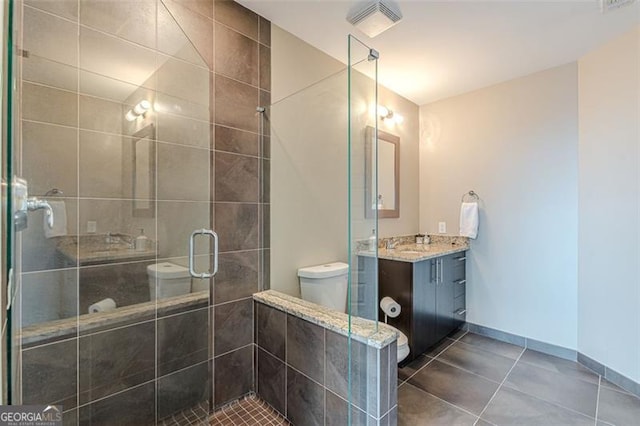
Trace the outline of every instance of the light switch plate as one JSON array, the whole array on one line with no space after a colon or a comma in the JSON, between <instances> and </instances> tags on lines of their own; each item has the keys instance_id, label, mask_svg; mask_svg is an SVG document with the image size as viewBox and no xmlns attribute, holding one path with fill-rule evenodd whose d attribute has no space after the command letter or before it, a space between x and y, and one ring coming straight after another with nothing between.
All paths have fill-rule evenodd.
<instances>
[{"instance_id":1,"label":"light switch plate","mask_svg":"<svg viewBox=\"0 0 640 426\"><path fill-rule=\"evenodd\" d=\"M87 233L96 233L97 229L97 222L95 221L88 221L87 224Z\"/></svg>"},{"instance_id":2,"label":"light switch plate","mask_svg":"<svg viewBox=\"0 0 640 426\"><path fill-rule=\"evenodd\" d=\"M439 222L438 225L438 232L442 234L446 233L446 222Z\"/></svg>"}]
</instances>

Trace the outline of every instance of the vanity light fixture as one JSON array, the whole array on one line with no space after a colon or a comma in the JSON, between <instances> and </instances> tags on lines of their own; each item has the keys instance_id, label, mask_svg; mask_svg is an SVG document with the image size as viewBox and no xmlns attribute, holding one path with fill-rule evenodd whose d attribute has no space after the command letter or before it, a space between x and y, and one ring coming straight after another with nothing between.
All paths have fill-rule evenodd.
<instances>
[{"instance_id":1,"label":"vanity light fixture","mask_svg":"<svg viewBox=\"0 0 640 426\"><path fill-rule=\"evenodd\" d=\"M387 122L398 124L402 124L405 118L399 114L395 113L390 109L384 106L378 105L378 114L382 120L390 120Z\"/></svg>"},{"instance_id":2,"label":"vanity light fixture","mask_svg":"<svg viewBox=\"0 0 640 426\"><path fill-rule=\"evenodd\" d=\"M129 121L134 121L137 117L142 116L151 108L150 102L146 100L142 100L137 104L130 110L126 113L125 118Z\"/></svg>"}]
</instances>

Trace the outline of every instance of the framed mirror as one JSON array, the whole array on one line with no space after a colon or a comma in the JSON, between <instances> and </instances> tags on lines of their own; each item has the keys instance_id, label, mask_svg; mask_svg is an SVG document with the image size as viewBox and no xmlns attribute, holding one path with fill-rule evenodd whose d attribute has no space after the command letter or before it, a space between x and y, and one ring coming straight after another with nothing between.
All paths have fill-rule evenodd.
<instances>
[{"instance_id":1,"label":"framed mirror","mask_svg":"<svg viewBox=\"0 0 640 426\"><path fill-rule=\"evenodd\" d=\"M154 217L155 213L154 203L155 197L155 149L156 145L155 140L155 130L153 124L150 124L133 135L132 152L132 163L133 217Z\"/></svg>"},{"instance_id":2,"label":"framed mirror","mask_svg":"<svg viewBox=\"0 0 640 426\"><path fill-rule=\"evenodd\" d=\"M365 218L373 218L377 209L378 218L400 218L400 184L399 180L400 156L400 138L387 132L378 130L378 144L377 157L375 152L376 142L376 131L374 127L368 126L366 130L365 153Z\"/></svg>"}]
</instances>

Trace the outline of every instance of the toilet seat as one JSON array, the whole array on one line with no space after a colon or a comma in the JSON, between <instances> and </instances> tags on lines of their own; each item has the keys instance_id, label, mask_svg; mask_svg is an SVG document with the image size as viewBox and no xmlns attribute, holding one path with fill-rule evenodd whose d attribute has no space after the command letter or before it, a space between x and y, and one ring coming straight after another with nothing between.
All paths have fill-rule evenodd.
<instances>
[{"instance_id":1,"label":"toilet seat","mask_svg":"<svg viewBox=\"0 0 640 426\"><path fill-rule=\"evenodd\" d=\"M408 339L406 335L400 331L400 335L398 339L397 354L397 361L398 363L403 361L409 354L410 353L410 349L408 343Z\"/></svg>"},{"instance_id":2,"label":"toilet seat","mask_svg":"<svg viewBox=\"0 0 640 426\"><path fill-rule=\"evenodd\" d=\"M399 363L405 359L409 355L410 349L408 343L408 339L406 335L398 329L387 324L387 326L392 328L398 333L397 346L397 362Z\"/></svg>"}]
</instances>

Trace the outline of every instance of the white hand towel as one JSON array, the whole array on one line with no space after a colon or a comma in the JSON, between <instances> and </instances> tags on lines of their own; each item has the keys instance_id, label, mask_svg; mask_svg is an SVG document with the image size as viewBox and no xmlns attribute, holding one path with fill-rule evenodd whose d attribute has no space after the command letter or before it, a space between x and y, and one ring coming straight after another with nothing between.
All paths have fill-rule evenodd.
<instances>
[{"instance_id":1,"label":"white hand towel","mask_svg":"<svg viewBox=\"0 0 640 426\"><path fill-rule=\"evenodd\" d=\"M478 210L478 202L464 202L461 204L460 217L460 236L467 237L474 239L477 237L479 219Z\"/></svg>"},{"instance_id":2,"label":"white hand towel","mask_svg":"<svg viewBox=\"0 0 640 426\"><path fill-rule=\"evenodd\" d=\"M67 223L66 206L64 201L48 201L51 206L53 214L54 224L53 228L49 228L47 221L47 216L44 212L44 225L43 223L46 238L49 238L67 235Z\"/></svg>"}]
</instances>

